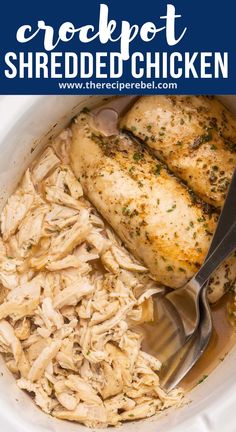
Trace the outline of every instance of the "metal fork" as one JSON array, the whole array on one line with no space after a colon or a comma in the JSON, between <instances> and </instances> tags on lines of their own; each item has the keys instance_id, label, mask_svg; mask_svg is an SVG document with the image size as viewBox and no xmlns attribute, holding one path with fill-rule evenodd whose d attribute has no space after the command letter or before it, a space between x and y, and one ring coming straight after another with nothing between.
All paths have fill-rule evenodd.
<instances>
[{"instance_id":1,"label":"metal fork","mask_svg":"<svg viewBox=\"0 0 236 432\"><path fill-rule=\"evenodd\" d=\"M211 319L211 315L203 282L206 281L215 268L210 266L213 263L207 261L207 271L202 267L196 276L197 280L194 278L182 289L170 293L165 297L159 298L156 304L155 311L158 316L158 338L155 330L147 333L158 340L158 357L172 358L171 353L178 351L182 346L187 347L186 341L194 334L199 322L199 308L201 307L202 322L205 322L204 328L200 329L202 350L207 344L210 338L212 328ZM102 105L97 107L91 111L91 116L94 126L104 134L108 136L118 134L118 121L121 114L128 109L138 96L126 96L115 99L111 98L109 101ZM184 292L185 301L190 313L186 313L186 309L182 307L183 293ZM208 255L213 251L213 244L216 248L217 241L213 242ZM148 351L153 350L155 343L153 345L149 343ZM166 357L166 348L169 355ZM222 232L219 238L222 239ZM220 260L217 266L223 261ZM174 338L176 343L173 343Z\"/></svg>"},{"instance_id":2,"label":"metal fork","mask_svg":"<svg viewBox=\"0 0 236 432\"><path fill-rule=\"evenodd\" d=\"M183 324L185 338L187 341L195 331L199 323L200 314L199 301L201 292L206 282L212 274L224 260L227 256L233 252L236 246L236 217L235 221L222 241L205 262L197 273L183 288L173 291L165 296L165 300L170 302L178 312Z\"/></svg>"},{"instance_id":3,"label":"metal fork","mask_svg":"<svg viewBox=\"0 0 236 432\"><path fill-rule=\"evenodd\" d=\"M146 349L152 354L157 356L162 362L169 358L183 347L190 338L186 338L184 323L182 322L183 317L187 316L191 325L191 314L189 317L188 312L184 315L183 308L180 315L178 310L173 305L165 296L161 297L157 296L155 300L155 332L152 325L145 325L145 336L150 338L148 345L144 345L144 349ZM198 295L198 313L200 317L200 307L199 302L200 294L210 276L226 258L229 255L236 249L236 217L233 223L223 239L213 252L206 260L199 271L189 283L190 287L189 291L192 292L193 297L195 297L195 290ZM204 307L204 312L208 320L210 316L208 309ZM202 299L202 309L206 301L205 296ZM188 306L191 302L187 301L184 305L184 307ZM194 309L190 311L194 314Z\"/></svg>"},{"instance_id":4,"label":"metal fork","mask_svg":"<svg viewBox=\"0 0 236 432\"><path fill-rule=\"evenodd\" d=\"M207 297L207 284L205 284L200 300L200 323L195 333L177 352L168 358L165 359L159 375L161 384L168 392L179 383L201 356L205 350L210 340L212 332L212 324L211 313ZM222 211L218 221L214 236L208 252L208 257L220 242L227 232L229 228L233 223L235 219L236 207L236 169L235 169L228 191ZM158 352L155 353L158 357Z\"/></svg>"}]
</instances>

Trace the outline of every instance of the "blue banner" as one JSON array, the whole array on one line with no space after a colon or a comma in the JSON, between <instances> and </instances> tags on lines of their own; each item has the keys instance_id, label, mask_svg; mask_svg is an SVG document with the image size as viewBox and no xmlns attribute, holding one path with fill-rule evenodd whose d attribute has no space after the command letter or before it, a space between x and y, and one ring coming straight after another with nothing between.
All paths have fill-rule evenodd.
<instances>
[{"instance_id":1,"label":"blue banner","mask_svg":"<svg viewBox=\"0 0 236 432\"><path fill-rule=\"evenodd\" d=\"M236 85L235 0L203 0L157 0L133 1L95 0L77 1L73 0L61 1L24 1L18 2L5 2L1 15L0 38L0 94L7 94L145 94L158 93L179 94L236 94Z\"/></svg>"}]
</instances>

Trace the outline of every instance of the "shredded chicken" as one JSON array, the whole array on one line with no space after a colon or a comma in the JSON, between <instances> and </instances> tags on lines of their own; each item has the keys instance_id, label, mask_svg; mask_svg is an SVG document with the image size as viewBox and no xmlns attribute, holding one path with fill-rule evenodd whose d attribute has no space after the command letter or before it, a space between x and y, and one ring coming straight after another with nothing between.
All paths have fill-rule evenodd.
<instances>
[{"instance_id":1,"label":"shredded chicken","mask_svg":"<svg viewBox=\"0 0 236 432\"><path fill-rule=\"evenodd\" d=\"M163 290L150 276L148 270L125 249L116 235L84 197L82 187L69 166L68 149L71 134L68 128L42 154L27 171L15 193L8 200L1 216L0 259L0 350L10 371L16 376L19 387L33 395L36 404L44 411L60 419L76 421L90 427L116 426L127 420L133 420L151 416L169 406L179 406L184 393L178 389L167 394L160 388L158 374L161 364L157 359L142 351L142 336L134 329L139 323L153 320L153 295Z\"/></svg>"}]
</instances>

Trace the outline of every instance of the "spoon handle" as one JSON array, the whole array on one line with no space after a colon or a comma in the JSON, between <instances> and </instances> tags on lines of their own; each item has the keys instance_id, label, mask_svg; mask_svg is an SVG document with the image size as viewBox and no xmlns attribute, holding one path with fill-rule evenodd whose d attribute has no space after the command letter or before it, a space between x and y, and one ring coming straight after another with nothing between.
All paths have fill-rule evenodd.
<instances>
[{"instance_id":1,"label":"spoon handle","mask_svg":"<svg viewBox=\"0 0 236 432\"><path fill-rule=\"evenodd\" d=\"M235 168L232 178L227 194L224 205L219 218L217 225L208 253L207 257L210 256L213 251L218 245L222 239L226 234L229 228L235 220L236 208L236 170Z\"/></svg>"},{"instance_id":2,"label":"spoon handle","mask_svg":"<svg viewBox=\"0 0 236 432\"><path fill-rule=\"evenodd\" d=\"M224 236L226 235L227 231L232 224L234 220L236 212L236 170L235 168L232 178L227 194L224 205L218 220L217 226L210 245L206 259L211 255L214 250L219 244ZM206 300L206 295L207 283L202 295L205 296L204 303Z\"/></svg>"}]
</instances>

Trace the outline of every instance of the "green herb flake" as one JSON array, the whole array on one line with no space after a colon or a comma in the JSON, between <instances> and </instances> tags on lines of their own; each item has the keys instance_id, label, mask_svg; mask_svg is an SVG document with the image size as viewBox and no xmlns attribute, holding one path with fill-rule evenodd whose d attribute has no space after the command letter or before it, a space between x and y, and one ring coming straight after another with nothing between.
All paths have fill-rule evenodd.
<instances>
[{"instance_id":1,"label":"green herb flake","mask_svg":"<svg viewBox=\"0 0 236 432\"><path fill-rule=\"evenodd\" d=\"M122 209L122 214L126 216L130 215L130 211L131 212L128 206L124 206Z\"/></svg>"},{"instance_id":2,"label":"green herb flake","mask_svg":"<svg viewBox=\"0 0 236 432\"><path fill-rule=\"evenodd\" d=\"M133 155L133 159L137 162L143 159L143 154L139 152L135 152Z\"/></svg>"},{"instance_id":3,"label":"green herb flake","mask_svg":"<svg viewBox=\"0 0 236 432\"><path fill-rule=\"evenodd\" d=\"M186 273L186 270L181 267L180 266L179 271L182 272Z\"/></svg>"},{"instance_id":4,"label":"green herb flake","mask_svg":"<svg viewBox=\"0 0 236 432\"><path fill-rule=\"evenodd\" d=\"M162 168L161 164L157 164L154 170L154 174L155 176L159 176Z\"/></svg>"},{"instance_id":5,"label":"green herb flake","mask_svg":"<svg viewBox=\"0 0 236 432\"><path fill-rule=\"evenodd\" d=\"M173 267L169 265L169 266L166 267L167 271L173 271Z\"/></svg>"},{"instance_id":6,"label":"green herb flake","mask_svg":"<svg viewBox=\"0 0 236 432\"><path fill-rule=\"evenodd\" d=\"M209 376L205 374L206 375L202 375L204 376L198 381L197 385L203 383L201 382L205 381L205 379Z\"/></svg>"},{"instance_id":7,"label":"green herb flake","mask_svg":"<svg viewBox=\"0 0 236 432\"><path fill-rule=\"evenodd\" d=\"M206 220L205 217L201 217L196 220L199 222L204 222Z\"/></svg>"},{"instance_id":8,"label":"green herb flake","mask_svg":"<svg viewBox=\"0 0 236 432\"><path fill-rule=\"evenodd\" d=\"M81 111L82 114L87 114L91 111L90 110L89 108L85 106Z\"/></svg>"},{"instance_id":9,"label":"green herb flake","mask_svg":"<svg viewBox=\"0 0 236 432\"><path fill-rule=\"evenodd\" d=\"M132 174L135 169L135 166L131 166L129 169L129 172Z\"/></svg>"},{"instance_id":10,"label":"green herb flake","mask_svg":"<svg viewBox=\"0 0 236 432\"><path fill-rule=\"evenodd\" d=\"M171 212L176 208L176 204L172 204L174 205L169 209L168 208L167 212Z\"/></svg>"},{"instance_id":11,"label":"green herb flake","mask_svg":"<svg viewBox=\"0 0 236 432\"><path fill-rule=\"evenodd\" d=\"M228 352L226 352L223 357L219 358L220 361L223 362L228 354Z\"/></svg>"}]
</instances>

